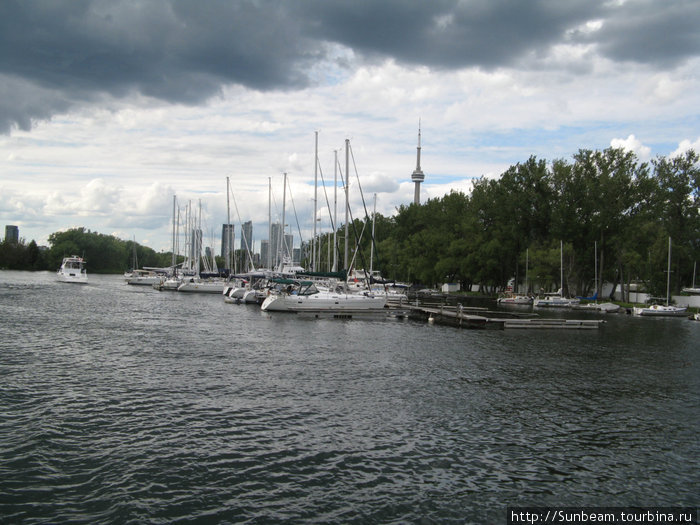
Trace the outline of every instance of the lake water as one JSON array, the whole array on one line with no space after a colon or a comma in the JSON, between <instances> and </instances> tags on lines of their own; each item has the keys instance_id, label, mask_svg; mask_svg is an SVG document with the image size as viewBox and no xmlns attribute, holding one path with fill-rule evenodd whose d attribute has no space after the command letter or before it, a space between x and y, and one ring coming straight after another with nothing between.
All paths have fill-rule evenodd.
<instances>
[{"instance_id":1,"label":"lake water","mask_svg":"<svg viewBox=\"0 0 700 525\"><path fill-rule=\"evenodd\" d=\"M300 318L293 314L267 314L250 305L225 304L221 296L181 294L125 285L121 277L90 275L89 286L57 283L53 274L0 271L0 523L505 523L507 506L557 505L620 506L700 506L700 322L609 314L600 330L568 331L463 330L403 320L337 320ZM571 317L594 318L601 314L578 313Z\"/></svg>"}]
</instances>

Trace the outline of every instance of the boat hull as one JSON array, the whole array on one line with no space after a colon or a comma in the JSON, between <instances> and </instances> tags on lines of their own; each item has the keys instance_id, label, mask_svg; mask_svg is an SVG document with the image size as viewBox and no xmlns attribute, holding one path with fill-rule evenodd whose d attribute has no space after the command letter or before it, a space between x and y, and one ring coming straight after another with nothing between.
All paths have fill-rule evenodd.
<instances>
[{"instance_id":1,"label":"boat hull","mask_svg":"<svg viewBox=\"0 0 700 525\"><path fill-rule=\"evenodd\" d=\"M657 305L653 305L649 307L635 307L634 310L635 315L653 317L685 317L687 314L687 309L684 307L680 307Z\"/></svg>"},{"instance_id":2,"label":"boat hull","mask_svg":"<svg viewBox=\"0 0 700 525\"><path fill-rule=\"evenodd\" d=\"M354 294L340 294L331 293L327 294L316 294L305 296L282 294L274 294L267 297L260 306L262 311L286 311L290 312L313 311L362 311L383 310L387 301L385 296L378 296Z\"/></svg>"}]
</instances>

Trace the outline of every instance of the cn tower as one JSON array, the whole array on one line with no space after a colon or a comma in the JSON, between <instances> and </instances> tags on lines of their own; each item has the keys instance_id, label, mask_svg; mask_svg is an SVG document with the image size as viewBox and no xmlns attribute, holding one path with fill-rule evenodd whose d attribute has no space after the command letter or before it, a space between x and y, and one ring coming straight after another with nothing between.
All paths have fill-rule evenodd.
<instances>
[{"instance_id":1,"label":"cn tower","mask_svg":"<svg viewBox=\"0 0 700 525\"><path fill-rule=\"evenodd\" d=\"M420 119L419 121L418 139L417 154L417 163L416 168L413 172L411 176L411 180L415 183L414 198L414 204L419 205L420 203L420 185L424 180L425 177L420 165L421 142L421 138Z\"/></svg>"}]
</instances>

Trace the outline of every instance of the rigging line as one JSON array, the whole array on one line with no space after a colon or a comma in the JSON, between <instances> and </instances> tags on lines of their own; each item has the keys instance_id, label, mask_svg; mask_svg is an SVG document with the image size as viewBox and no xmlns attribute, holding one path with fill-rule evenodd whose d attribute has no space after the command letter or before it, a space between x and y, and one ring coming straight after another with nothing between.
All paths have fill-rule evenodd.
<instances>
[{"instance_id":1,"label":"rigging line","mask_svg":"<svg viewBox=\"0 0 700 525\"><path fill-rule=\"evenodd\" d=\"M352 261L354 262L357 256L358 252L360 256L363 266L367 267L367 266L363 251L359 248L359 244L362 238L363 233L367 223L364 223L362 231L359 236L357 230L351 210L347 202L346 205L349 217L349 225L351 225L355 236L355 252L353 255ZM342 176L342 169L341 171L341 180L343 183L343 188L345 188L345 182ZM365 279L365 283L369 289L369 279ZM352 269L352 262L349 267ZM348 272L349 268L344 269Z\"/></svg>"},{"instance_id":2,"label":"rigging line","mask_svg":"<svg viewBox=\"0 0 700 525\"><path fill-rule=\"evenodd\" d=\"M230 189L231 196L233 200L235 210L239 221L239 225L241 228L242 236L245 240L246 251L251 265L252 271L255 271L255 266L251 255L247 237L243 231L243 227L242 222L237 205L234 192ZM235 248L233 251L235 259ZM230 188L230 181L229 186ZM231 247L228 248L231 249Z\"/></svg>"},{"instance_id":3,"label":"rigging line","mask_svg":"<svg viewBox=\"0 0 700 525\"><path fill-rule=\"evenodd\" d=\"M369 220L369 215L367 209L366 202L364 198L364 194L362 189L358 171L356 166L353 149L350 143L350 155L352 159L353 164L362 201L366 219ZM370 234L371 242L374 247L374 252L377 258L377 266L381 269L381 263L375 239L373 234ZM367 266L363 256L363 265Z\"/></svg>"},{"instance_id":4,"label":"rigging line","mask_svg":"<svg viewBox=\"0 0 700 525\"><path fill-rule=\"evenodd\" d=\"M330 205L327 192L326 189L325 181L323 175L322 169L319 162L319 172L321 177L324 194L326 200L327 208L329 212L331 227L334 231L335 225L331 211Z\"/></svg>"},{"instance_id":5,"label":"rigging line","mask_svg":"<svg viewBox=\"0 0 700 525\"><path fill-rule=\"evenodd\" d=\"M289 188L290 199L292 203L294 213L298 231L299 232L300 240L303 244L303 238L301 232L298 218L294 201L293 196L291 190L291 186L288 182L287 185L288 189ZM288 253L292 253L291 247L287 247L289 248ZM286 246L286 239L283 240ZM284 226L283 224L283 228L284 230Z\"/></svg>"},{"instance_id":6,"label":"rigging line","mask_svg":"<svg viewBox=\"0 0 700 525\"><path fill-rule=\"evenodd\" d=\"M325 197L331 225L331 231L335 232L335 222L333 216L333 214L331 210L325 183L325 178L324 180L322 169L320 165L320 161L317 159L318 165L318 169L321 176L322 183L324 195ZM328 240L329 246L329 251L330 249L330 236ZM330 255L330 250L328 254ZM330 265L330 259L329 262Z\"/></svg>"}]
</instances>

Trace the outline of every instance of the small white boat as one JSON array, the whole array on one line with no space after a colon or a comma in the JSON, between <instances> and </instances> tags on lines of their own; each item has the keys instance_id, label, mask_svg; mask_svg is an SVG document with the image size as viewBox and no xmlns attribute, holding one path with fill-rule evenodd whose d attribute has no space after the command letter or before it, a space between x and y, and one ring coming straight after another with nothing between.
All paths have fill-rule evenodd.
<instances>
[{"instance_id":1,"label":"small white boat","mask_svg":"<svg viewBox=\"0 0 700 525\"><path fill-rule=\"evenodd\" d=\"M359 293L349 293L345 290L337 288L333 290L320 288L313 281L302 281L293 283L281 282L289 285L276 293L272 293L262 302L261 311L285 311L292 312L315 311L380 311L385 308L387 300L385 295L375 295L369 292Z\"/></svg>"},{"instance_id":2,"label":"small white boat","mask_svg":"<svg viewBox=\"0 0 700 525\"><path fill-rule=\"evenodd\" d=\"M544 294L544 296L535 298L533 303L535 307L570 308L580 304L580 299L576 298L567 298L562 295L562 291L561 289L555 294Z\"/></svg>"},{"instance_id":3,"label":"small white boat","mask_svg":"<svg viewBox=\"0 0 700 525\"><path fill-rule=\"evenodd\" d=\"M656 316L675 317L686 316L687 308L670 305L670 286L671 264L671 249L672 243L671 238L669 235L668 246L668 265L667 280L666 301L666 305L655 304L645 307L634 307L634 314L642 316Z\"/></svg>"},{"instance_id":4,"label":"small white boat","mask_svg":"<svg viewBox=\"0 0 700 525\"><path fill-rule=\"evenodd\" d=\"M82 257L75 255L63 258L61 266L57 272L57 277L58 281L63 282L83 284L87 284L88 282L87 272L85 266L85 262Z\"/></svg>"},{"instance_id":5,"label":"small white boat","mask_svg":"<svg viewBox=\"0 0 700 525\"><path fill-rule=\"evenodd\" d=\"M179 286L182 282L182 278L177 276L172 276L167 278L161 277L159 281L153 284L153 288L160 291L177 291Z\"/></svg>"},{"instance_id":6,"label":"small white boat","mask_svg":"<svg viewBox=\"0 0 700 525\"><path fill-rule=\"evenodd\" d=\"M618 312L622 308L618 305L610 302L606 302L604 303L586 303L575 305L574 304L573 308L579 310L590 310L599 311L605 313L609 313Z\"/></svg>"},{"instance_id":7,"label":"small white boat","mask_svg":"<svg viewBox=\"0 0 700 525\"><path fill-rule=\"evenodd\" d=\"M507 292L497 298L497 304L502 305L533 305L533 298L529 296L525 295L517 294L511 292Z\"/></svg>"},{"instance_id":8,"label":"small white boat","mask_svg":"<svg viewBox=\"0 0 700 525\"><path fill-rule=\"evenodd\" d=\"M660 305L656 304L646 307L635 307L634 310L635 315L646 316L656 316L677 317L686 316L687 311L687 307L680 307L669 305Z\"/></svg>"},{"instance_id":9,"label":"small white boat","mask_svg":"<svg viewBox=\"0 0 700 525\"><path fill-rule=\"evenodd\" d=\"M136 269L125 274L125 280L128 285L139 285L152 286L157 283L159 283L163 274L159 274L153 270L141 269Z\"/></svg>"},{"instance_id":10,"label":"small white boat","mask_svg":"<svg viewBox=\"0 0 700 525\"><path fill-rule=\"evenodd\" d=\"M203 293L215 293L222 294L226 284L223 280L217 279L210 280L204 279L193 278L187 278L181 282L177 289L178 292Z\"/></svg>"}]
</instances>

